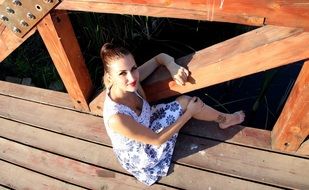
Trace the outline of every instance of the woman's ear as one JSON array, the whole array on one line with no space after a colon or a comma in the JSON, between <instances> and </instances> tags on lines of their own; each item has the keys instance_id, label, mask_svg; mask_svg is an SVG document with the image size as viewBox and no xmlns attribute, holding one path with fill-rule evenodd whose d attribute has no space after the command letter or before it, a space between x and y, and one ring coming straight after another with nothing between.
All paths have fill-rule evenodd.
<instances>
[{"instance_id":1,"label":"woman's ear","mask_svg":"<svg viewBox=\"0 0 309 190\"><path fill-rule=\"evenodd\" d=\"M110 74L106 73L104 73L103 80L106 87L109 88L112 86L113 82L111 77Z\"/></svg>"}]
</instances>

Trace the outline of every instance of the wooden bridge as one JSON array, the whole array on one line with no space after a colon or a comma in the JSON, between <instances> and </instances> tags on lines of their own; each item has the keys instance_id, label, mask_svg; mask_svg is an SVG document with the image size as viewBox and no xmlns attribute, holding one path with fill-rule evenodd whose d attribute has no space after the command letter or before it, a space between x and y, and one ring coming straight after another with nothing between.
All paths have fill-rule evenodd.
<instances>
[{"instance_id":1,"label":"wooden bridge","mask_svg":"<svg viewBox=\"0 0 309 190\"><path fill-rule=\"evenodd\" d=\"M119 165L113 154L111 144L104 127L101 115L104 92L93 98L92 83L70 21L65 10L92 11L102 13L135 14L140 15L238 23L249 25L262 26L257 29L178 59L177 62L188 68L193 73L186 86L177 86L171 79L164 68L160 68L143 84L148 98L153 101L184 93L269 69L303 60L305 61L283 110L272 131L258 129L242 126L236 126L227 130L220 130L215 123L192 120L182 129L176 145L171 174L159 181L148 189L283 189L309 189L309 140L305 141L309 133L309 33L309 1L288 1L271 0L267 1L237 0L226 1L222 0L184 0L180 1L166 0L64 0L58 3L54 1L42 1L53 4L38 21L29 21L29 32L20 27L20 32L9 23L12 16L0 12L2 20L0 24L0 61L4 60L10 53L38 30L64 83L68 93L64 93L13 84L0 81L0 189L143 189L148 188L136 180ZM12 13L7 7L12 1L0 0L6 11ZM44 11L45 7L39 3L34 5L37 11ZM18 4L14 0L13 11L18 12ZM18 22L25 27L26 23Z\"/></svg>"}]
</instances>

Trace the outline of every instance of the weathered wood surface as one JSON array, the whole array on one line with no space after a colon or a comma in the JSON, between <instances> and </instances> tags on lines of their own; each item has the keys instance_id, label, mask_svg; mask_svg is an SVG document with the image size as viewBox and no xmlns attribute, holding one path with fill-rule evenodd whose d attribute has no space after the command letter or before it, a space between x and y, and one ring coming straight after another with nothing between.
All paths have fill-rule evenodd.
<instances>
[{"instance_id":1,"label":"weathered wood surface","mask_svg":"<svg viewBox=\"0 0 309 190\"><path fill-rule=\"evenodd\" d=\"M88 103L88 99L91 95L92 91L92 84L91 79L89 74L81 51L72 26L66 11L57 11L47 15L37 26L39 32L46 46L58 72L71 98L76 109L85 111L89 111Z\"/></svg>"},{"instance_id":2,"label":"weathered wood surface","mask_svg":"<svg viewBox=\"0 0 309 190\"><path fill-rule=\"evenodd\" d=\"M217 44L199 51L193 54L177 59L176 62L188 68L191 72L191 76L185 86L179 86L174 82L166 68L162 67L158 69L147 79L143 83L144 90L149 101L155 101L172 96L177 95L223 82L262 71L301 60L308 57L309 49L306 42L309 40L309 33L305 33L300 29L271 26L265 26ZM90 104L91 112L98 115L102 115L102 109L104 97L104 92L96 97Z\"/></svg>"},{"instance_id":3,"label":"weathered wood surface","mask_svg":"<svg viewBox=\"0 0 309 190\"><path fill-rule=\"evenodd\" d=\"M9 160L52 176L57 176L63 180L84 186L92 187L95 189L100 189L93 186L100 181L96 181L105 176L107 180L116 181L123 180L123 183L134 187L138 186L136 183L132 182L130 178L121 178L121 175L117 175L110 171L100 172L103 169L97 168L92 172L92 166L82 167L80 163L68 159L62 158L42 152L41 155L35 155L36 150L31 150L27 151L28 148L10 143L1 143L1 149L6 150L5 154L2 155L3 159ZM27 128L20 131L23 131L22 138L14 138L21 142L29 144L46 150L55 152L62 155L71 157L78 160L103 167L112 169L122 173L127 173L117 162L110 147L101 146L84 141L37 129L34 129L27 131L28 126L20 126L20 128ZM197 189L204 189L205 186L211 186L219 189L228 183L232 183L231 189L237 189L240 185L241 189L246 189L242 187L265 188L268 186L265 186L246 181L223 176L209 172L202 171L176 164L173 169L175 171L165 179L160 180L160 184L167 184L182 188L188 189L192 188ZM45 160L41 165L34 165L27 159L36 160ZM194 178L198 176L211 181L206 180L198 182L196 182ZM62 174L58 174L62 169L57 167L63 166L67 171ZM92 176L93 177L94 178L87 183L86 179ZM162 188L162 185L156 185L152 188ZM55 166L52 168L45 168L46 164L50 166ZM19 155L28 155L26 159ZM91 176L87 176L83 173L89 173ZM62 146L59 146L59 142L63 142ZM103 175L98 177L97 172ZM217 184L219 179L222 184ZM5 147L13 147L9 150ZM106 155L111 155L110 157L106 157ZM107 185L110 189L110 185ZM72 174L75 178L71 176Z\"/></svg>"},{"instance_id":4,"label":"weathered wood surface","mask_svg":"<svg viewBox=\"0 0 309 190\"><path fill-rule=\"evenodd\" d=\"M59 154L74 158L83 160L89 163L122 172L120 166L113 157L99 161L104 155L112 155L111 145L103 126L101 118L85 114L39 104L31 102L29 108L21 106L30 102L22 100L13 100L9 97L1 97L0 115L11 120L15 120L48 130L29 129L29 127L22 124L12 124L13 121L2 121L1 133L4 137L50 151L55 151ZM303 188L308 186L306 178L309 172L307 166L309 167L308 159L285 155L277 154L273 152L257 150L257 149L223 143L219 141L200 138L184 135L180 135L175 152L175 156L174 160L176 163L173 174L166 178L164 178L159 182L173 186L180 182L178 177L182 176L180 179L191 179L192 184L183 184L182 188L187 188L193 185L204 188L209 183L208 181L195 184L196 175L206 178L205 171L197 175L196 171L188 172L188 168L184 168L180 165L185 165L197 167L203 170L212 171L255 181L261 181L268 184L274 184L285 187ZM69 136L59 137L59 134L52 135L49 131L55 131ZM18 110L12 109L18 105ZM30 108L34 111L28 114ZM58 142L62 142L62 146L59 146ZM110 147L103 146L98 144L103 144ZM85 139L87 142L80 140Z\"/></svg>"},{"instance_id":5,"label":"weathered wood surface","mask_svg":"<svg viewBox=\"0 0 309 190\"><path fill-rule=\"evenodd\" d=\"M298 154L309 156L309 140L306 140L306 141L302 143L300 147L297 151Z\"/></svg>"},{"instance_id":6,"label":"weathered wood surface","mask_svg":"<svg viewBox=\"0 0 309 190\"><path fill-rule=\"evenodd\" d=\"M13 34L14 33L1 22L3 21L0 21L0 62L1 62L11 53L17 48L25 41L36 32L36 28L33 29L27 34L22 38L20 38Z\"/></svg>"},{"instance_id":7,"label":"weathered wood surface","mask_svg":"<svg viewBox=\"0 0 309 190\"><path fill-rule=\"evenodd\" d=\"M15 84L10 82L0 81L0 94L4 95L32 101L44 104L56 106L70 109L74 109L70 98L67 93L64 93L50 90L42 89L34 87Z\"/></svg>"},{"instance_id":8,"label":"weathered wood surface","mask_svg":"<svg viewBox=\"0 0 309 190\"><path fill-rule=\"evenodd\" d=\"M303 66L294 85L287 101L272 131L272 148L283 151L297 151L303 141L308 137L309 133L309 61L306 61Z\"/></svg>"},{"instance_id":9,"label":"weathered wood surface","mask_svg":"<svg viewBox=\"0 0 309 190\"><path fill-rule=\"evenodd\" d=\"M145 187L143 184L137 182L133 177L129 177L123 174L118 173L91 165L57 155L23 145L6 139L0 138L0 153L1 151L0 157L1 159L9 161L13 163L48 175L59 179L85 188L92 189L141 189ZM155 185L148 189L173 189L160 185ZM59 140L57 138L51 141ZM83 153L80 150L79 153Z\"/></svg>"},{"instance_id":10,"label":"weathered wood surface","mask_svg":"<svg viewBox=\"0 0 309 190\"><path fill-rule=\"evenodd\" d=\"M25 189L40 190L44 189L63 190L79 190L84 189L77 186L66 183L49 177L45 175L34 172L23 168L9 163L2 160L0 160L0 184L4 185L13 189Z\"/></svg>"},{"instance_id":11,"label":"weathered wood surface","mask_svg":"<svg viewBox=\"0 0 309 190\"><path fill-rule=\"evenodd\" d=\"M266 149L270 149L270 131L247 127L241 126L240 125L230 128L226 130L222 130L218 128L216 123L200 121L192 119L182 130L183 133L189 134L202 137L209 138L213 138L222 141L238 144ZM27 96L21 97L15 95L17 94L6 90L2 91L0 90L0 94L7 96L17 97L19 99L23 99L45 104L47 100L44 98L42 99L41 95L46 94L50 94L50 100L48 100L48 105L54 105L57 107L62 107L62 104L57 104L59 103L57 99L52 97L58 97L58 92L36 88L28 88L21 85L16 85L11 83L7 83L3 82L4 86L0 85L0 89L11 89L15 89L14 92L24 91L23 94L27 94ZM93 131L100 132L102 118L95 117L91 118L91 123L90 121L88 125L89 117L86 115L81 115L76 113L72 113L68 110L63 110L64 117L69 118L65 121L69 122L71 120L72 125L66 124L68 131L74 132L74 128L78 126L79 130L82 130L83 134L87 134L87 129L91 129ZM10 103L12 108L17 106L21 104L23 110L31 110L32 105L38 105L17 100L13 101L15 102ZM39 125L47 125L48 121L54 118L48 118L48 115L42 116L43 120L37 124ZM51 110L47 112L56 112L58 111L47 106L38 106L38 109L42 109ZM62 95L58 98L69 99L68 94L59 94ZM207 130L200 130L200 126L207 126ZM33 114L41 115L39 110ZM3 104L3 109L6 109L7 105ZM38 98L35 100L32 98L34 97ZM55 92L55 96L51 95ZM13 114L15 110L11 110ZM3 110L3 115L6 112ZM43 121L47 119L46 123ZM25 120L30 122L32 120ZM68 106L64 106L65 109ZM87 128L84 131L83 128ZM61 127L61 124L58 126ZM85 136L87 139L87 135Z\"/></svg>"},{"instance_id":12,"label":"weathered wood surface","mask_svg":"<svg viewBox=\"0 0 309 190\"><path fill-rule=\"evenodd\" d=\"M192 0L181 1L173 0L160 0L162 1L146 0L142 1L138 0L65 0L56 8L59 9L89 11L104 13L113 13L135 15L141 15L159 17L164 17L179 18L201 20L216 21L237 23L251 25L257 25L261 26L266 24L304 28L307 30L309 29L309 6L307 1L291 1L287 0L283 1L275 0L264 1L246 0L235 0L231 1L215 0L210 1Z\"/></svg>"},{"instance_id":13,"label":"weathered wood surface","mask_svg":"<svg viewBox=\"0 0 309 190\"><path fill-rule=\"evenodd\" d=\"M237 37L205 49L198 52L179 61L180 64L187 67L191 73L187 83L183 86L177 85L169 76L168 80L163 78L169 74L164 75L162 69L155 72L151 77L156 79L149 84L145 83L145 92L148 99L152 101L184 93L241 77L274 68L308 58L309 56L309 47L307 42L309 41L309 32L300 33L299 31L291 28L278 27L271 27L269 28L262 28ZM245 38L250 36L253 38L249 39ZM275 37L277 33L279 37Z\"/></svg>"}]
</instances>

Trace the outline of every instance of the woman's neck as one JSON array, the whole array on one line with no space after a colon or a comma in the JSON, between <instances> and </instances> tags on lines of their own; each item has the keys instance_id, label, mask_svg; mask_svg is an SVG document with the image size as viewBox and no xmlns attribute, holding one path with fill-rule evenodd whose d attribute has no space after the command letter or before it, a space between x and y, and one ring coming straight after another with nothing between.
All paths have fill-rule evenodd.
<instances>
[{"instance_id":1,"label":"woman's neck","mask_svg":"<svg viewBox=\"0 0 309 190\"><path fill-rule=\"evenodd\" d=\"M110 91L110 95L112 99L117 100L124 100L124 99L129 97L133 95L135 93L133 92L123 91L123 90L116 88L111 88Z\"/></svg>"}]
</instances>

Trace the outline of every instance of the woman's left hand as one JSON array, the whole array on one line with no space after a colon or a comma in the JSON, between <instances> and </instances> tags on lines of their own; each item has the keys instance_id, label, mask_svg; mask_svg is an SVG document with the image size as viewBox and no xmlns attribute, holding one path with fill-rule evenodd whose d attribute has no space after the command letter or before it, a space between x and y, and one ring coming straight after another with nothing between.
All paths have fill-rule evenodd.
<instances>
[{"instance_id":1,"label":"woman's left hand","mask_svg":"<svg viewBox=\"0 0 309 190\"><path fill-rule=\"evenodd\" d=\"M179 65L174 62L172 62L166 66L170 73L174 81L179 85L184 85L187 80L187 78L189 75L189 71L185 68Z\"/></svg>"}]
</instances>

